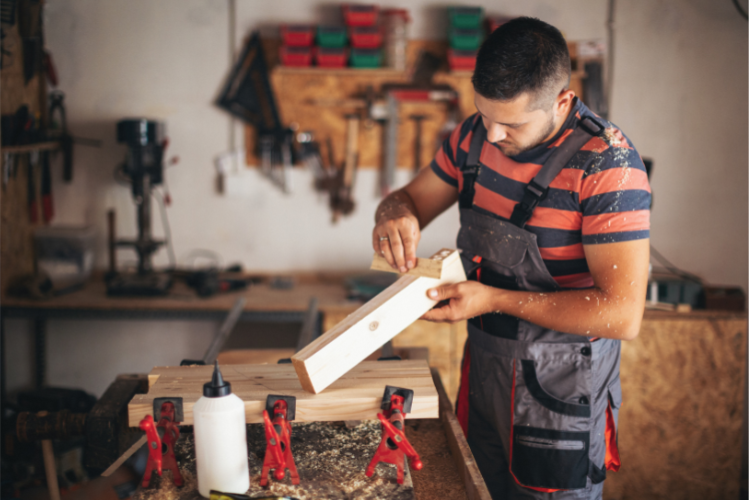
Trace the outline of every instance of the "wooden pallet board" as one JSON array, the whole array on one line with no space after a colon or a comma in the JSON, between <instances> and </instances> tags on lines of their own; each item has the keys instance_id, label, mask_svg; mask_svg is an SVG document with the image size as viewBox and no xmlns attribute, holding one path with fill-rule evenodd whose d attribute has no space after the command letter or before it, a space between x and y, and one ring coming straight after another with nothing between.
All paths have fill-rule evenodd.
<instances>
[{"instance_id":1,"label":"wooden pallet board","mask_svg":"<svg viewBox=\"0 0 753 500\"><path fill-rule=\"evenodd\" d=\"M409 326L438 303L427 296L429 288L466 281L465 272L457 250L443 249L430 258L443 264L441 278L433 278L404 274L392 285L348 316L344 320L298 352L291 359L304 389L318 394L353 367Z\"/></svg>"},{"instance_id":2,"label":"wooden pallet board","mask_svg":"<svg viewBox=\"0 0 753 500\"><path fill-rule=\"evenodd\" d=\"M401 361L365 361L352 369L326 390L316 395L304 391L291 364L233 365L221 365L220 369L226 381L230 382L234 393L245 402L246 423L260 423L268 394L296 396L296 422L352 420L376 420L385 386L389 385L412 389L414 394L412 411L406 417L411 419L428 418L439 418L438 397L427 362L423 360L405 360ZM149 374L149 393L136 395L128 405L129 425L135 428L144 416L153 414L153 399L160 397L183 397L184 425L193 425L193 405L201 397L203 384L211 379L213 366L185 366L181 367L156 367Z\"/></svg>"}]
</instances>

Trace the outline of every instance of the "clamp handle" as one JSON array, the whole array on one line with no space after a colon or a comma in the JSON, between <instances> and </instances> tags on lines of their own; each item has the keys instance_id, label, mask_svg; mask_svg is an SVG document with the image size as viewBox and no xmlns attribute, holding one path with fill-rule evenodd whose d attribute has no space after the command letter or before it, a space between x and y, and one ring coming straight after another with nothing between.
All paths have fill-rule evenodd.
<instances>
[{"instance_id":1,"label":"clamp handle","mask_svg":"<svg viewBox=\"0 0 753 500\"><path fill-rule=\"evenodd\" d=\"M413 470L422 470L423 464L417 452L409 442L403 431L396 428L382 413L377 415L384 428L385 431L398 448L407 456L410 462L410 465Z\"/></svg>"},{"instance_id":2,"label":"clamp handle","mask_svg":"<svg viewBox=\"0 0 753 500\"><path fill-rule=\"evenodd\" d=\"M267 444L267 453L272 453L273 460L279 466L275 468L274 472L276 480L281 480L285 477L284 458L280 437L275 429L273 424L269 417L267 410L264 410L263 413L265 432Z\"/></svg>"}]
</instances>

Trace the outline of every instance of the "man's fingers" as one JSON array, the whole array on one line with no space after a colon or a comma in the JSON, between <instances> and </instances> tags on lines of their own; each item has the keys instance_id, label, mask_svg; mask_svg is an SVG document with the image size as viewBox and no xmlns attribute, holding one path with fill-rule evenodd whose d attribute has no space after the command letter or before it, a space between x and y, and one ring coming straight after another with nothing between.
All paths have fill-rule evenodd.
<instances>
[{"instance_id":1,"label":"man's fingers","mask_svg":"<svg viewBox=\"0 0 753 500\"><path fill-rule=\"evenodd\" d=\"M395 267L395 261L392 252L389 238L382 237L378 237L379 252L385 259L390 266Z\"/></svg>"},{"instance_id":2,"label":"man's fingers","mask_svg":"<svg viewBox=\"0 0 753 500\"><path fill-rule=\"evenodd\" d=\"M430 289L427 292L428 297L432 299L438 301L449 299L458 296L458 285L447 285L445 286L441 286L436 288Z\"/></svg>"},{"instance_id":3,"label":"man's fingers","mask_svg":"<svg viewBox=\"0 0 753 500\"><path fill-rule=\"evenodd\" d=\"M391 249L394 260L395 267L402 272L406 272L407 269L405 261L404 246L401 236L397 228L393 227L389 229L388 237Z\"/></svg>"},{"instance_id":4,"label":"man's fingers","mask_svg":"<svg viewBox=\"0 0 753 500\"><path fill-rule=\"evenodd\" d=\"M449 305L445 305L445 306L434 308L425 313L420 319L431 321L449 321L451 316L451 308Z\"/></svg>"},{"instance_id":5,"label":"man's fingers","mask_svg":"<svg viewBox=\"0 0 753 500\"><path fill-rule=\"evenodd\" d=\"M416 263L416 256L415 256L417 244L417 240L410 233L406 234L401 233L404 250L406 266L407 270L414 268Z\"/></svg>"}]
</instances>

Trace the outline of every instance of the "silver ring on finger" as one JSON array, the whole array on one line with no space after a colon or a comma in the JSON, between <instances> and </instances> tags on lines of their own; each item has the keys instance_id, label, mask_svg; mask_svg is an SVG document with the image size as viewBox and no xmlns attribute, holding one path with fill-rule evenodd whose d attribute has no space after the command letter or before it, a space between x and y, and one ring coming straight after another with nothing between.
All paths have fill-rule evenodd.
<instances>
[{"instance_id":1,"label":"silver ring on finger","mask_svg":"<svg viewBox=\"0 0 753 500\"><path fill-rule=\"evenodd\" d=\"M383 236L385 237L379 237L379 242L385 241L389 240L389 237L387 236Z\"/></svg>"}]
</instances>

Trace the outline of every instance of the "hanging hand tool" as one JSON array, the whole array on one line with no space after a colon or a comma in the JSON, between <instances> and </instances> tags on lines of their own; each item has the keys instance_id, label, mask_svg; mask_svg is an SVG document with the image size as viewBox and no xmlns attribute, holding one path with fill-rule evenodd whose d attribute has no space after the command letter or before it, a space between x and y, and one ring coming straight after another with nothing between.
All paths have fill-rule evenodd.
<instances>
[{"instance_id":1,"label":"hanging hand tool","mask_svg":"<svg viewBox=\"0 0 753 500\"><path fill-rule=\"evenodd\" d=\"M179 437L180 433L176 419L176 410L173 402L164 402L161 407L159 422L155 425L153 417L147 414L140 423L140 428L146 432L149 450L149 455L142 483L142 488L148 488L153 470L156 470L161 477L163 470L171 470L173 477L173 483L177 486L183 486L183 479L177 466L174 450L174 446ZM164 434L161 440L158 432L158 428L164 429Z\"/></svg>"},{"instance_id":2,"label":"hanging hand tool","mask_svg":"<svg viewBox=\"0 0 753 500\"><path fill-rule=\"evenodd\" d=\"M38 210L36 197L35 174L35 168L38 162L39 155L39 151L32 151L27 157L28 188L27 194L28 196L30 223L34 224L38 221Z\"/></svg>"},{"instance_id":3,"label":"hanging hand tool","mask_svg":"<svg viewBox=\"0 0 753 500\"><path fill-rule=\"evenodd\" d=\"M390 463L395 465L397 469L397 484L403 484L404 478L404 465L406 454L412 470L419 470L424 466L418 454L408 441L404 433L405 414L410 412L412 404L413 394L412 390L390 386L386 386L382 402L383 412L377 415L382 424L383 432L382 439L379 446L366 470L366 476L373 477L378 462Z\"/></svg>"},{"instance_id":4,"label":"hanging hand tool","mask_svg":"<svg viewBox=\"0 0 753 500\"><path fill-rule=\"evenodd\" d=\"M415 132L416 134L414 142L414 174L418 172L422 167L422 160L421 156L422 148L422 122L428 117L425 115L411 115L410 118L415 124Z\"/></svg>"},{"instance_id":5,"label":"hanging hand tool","mask_svg":"<svg viewBox=\"0 0 753 500\"><path fill-rule=\"evenodd\" d=\"M267 445L261 476L260 485L266 487L269 483L268 475L270 470L274 470L274 479L283 480L285 476L285 468L289 469L292 484L297 485L300 481L294 461L290 445L290 435L292 431L290 421L294 420L296 398L291 396L268 395L266 405L263 415ZM271 420L269 416L270 412L273 416Z\"/></svg>"},{"instance_id":6,"label":"hanging hand tool","mask_svg":"<svg viewBox=\"0 0 753 500\"><path fill-rule=\"evenodd\" d=\"M332 221L336 223L340 215L348 215L353 211L355 204L352 198L351 192L358 160L358 148L359 116L355 114L346 115L347 124L346 143L345 162L343 168L340 173L340 178L336 185L330 192L330 206L332 210Z\"/></svg>"},{"instance_id":7,"label":"hanging hand tool","mask_svg":"<svg viewBox=\"0 0 753 500\"><path fill-rule=\"evenodd\" d=\"M49 157L50 153L46 151L41 153L42 166L41 179L42 218L45 224L48 224L54 216L54 208L52 196L52 188L51 173Z\"/></svg>"}]
</instances>

